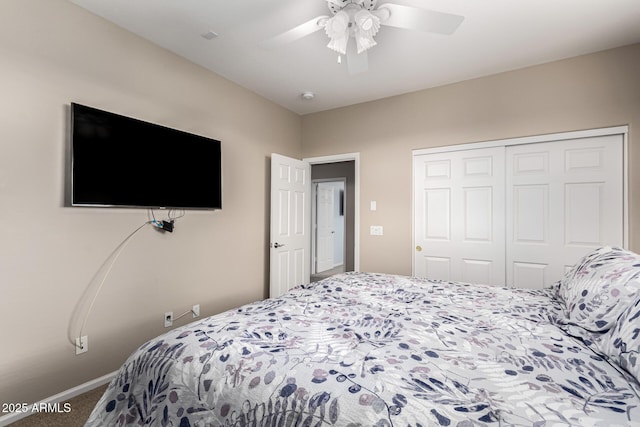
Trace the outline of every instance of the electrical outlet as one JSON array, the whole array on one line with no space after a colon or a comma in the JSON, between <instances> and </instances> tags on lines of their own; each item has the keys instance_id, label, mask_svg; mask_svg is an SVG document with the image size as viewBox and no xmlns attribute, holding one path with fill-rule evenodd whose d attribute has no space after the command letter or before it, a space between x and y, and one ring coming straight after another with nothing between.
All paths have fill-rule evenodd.
<instances>
[{"instance_id":1,"label":"electrical outlet","mask_svg":"<svg viewBox=\"0 0 640 427\"><path fill-rule=\"evenodd\" d=\"M76 340L76 347L75 345L76 351L76 355L78 355L84 353L88 351L88 338L85 334L85 336L77 337Z\"/></svg>"},{"instance_id":2,"label":"electrical outlet","mask_svg":"<svg viewBox=\"0 0 640 427\"><path fill-rule=\"evenodd\" d=\"M192 313L194 319L200 315L200 305L198 304L194 304L192 308Z\"/></svg>"},{"instance_id":3,"label":"electrical outlet","mask_svg":"<svg viewBox=\"0 0 640 427\"><path fill-rule=\"evenodd\" d=\"M164 317L164 327L168 327L172 326L173 322L173 312L165 312Z\"/></svg>"}]
</instances>

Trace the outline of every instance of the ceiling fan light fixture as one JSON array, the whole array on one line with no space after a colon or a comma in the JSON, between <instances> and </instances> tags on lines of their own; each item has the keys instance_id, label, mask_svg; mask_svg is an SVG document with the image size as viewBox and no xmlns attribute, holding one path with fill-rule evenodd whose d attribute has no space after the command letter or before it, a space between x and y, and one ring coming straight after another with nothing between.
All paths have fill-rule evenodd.
<instances>
[{"instance_id":1,"label":"ceiling fan light fixture","mask_svg":"<svg viewBox=\"0 0 640 427\"><path fill-rule=\"evenodd\" d=\"M348 33L343 36L338 38L331 39L329 43L327 45L328 48L340 54L346 54L346 50L349 39Z\"/></svg>"},{"instance_id":2,"label":"ceiling fan light fixture","mask_svg":"<svg viewBox=\"0 0 640 427\"><path fill-rule=\"evenodd\" d=\"M356 34L355 39L356 40L357 52L359 54L363 52L376 45L377 44L373 38L369 36L360 34Z\"/></svg>"},{"instance_id":3,"label":"ceiling fan light fixture","mask_svg":"<svg viewBox=\"0 0 640 427\"><path fill-rule=\"evenodd\" d=\"M377 44L374 38L379 31L382 25L401 29L448 35L453 34L464 19L464 16L435 11L416 6L407 6L391 2L377 6L378 0L325 0L329 10L333 16L322 15L307 21L261 43L263 47L270 49L302 38L323 29L329 39L328 48L338 53L337 63L342 62L342 55L346 56L349 73L354 74L366 71L368 67L368 56L366 51ZM350 38L354 38L355 47L352 43L347 56L347 50Z\"/></svg>"},{"instance_id":4,"label":"ceiling fan light fixture","mask_svg":"<svg viewBox=\"0 0 640 427\"><path fill-rule=\"evenodd\" d=\"M330 39L330 41L327 47L339 53L344 54L346 53L346 48L349 38L349 34L350 26L349 28L350 18L346 11L340 11L331 18L326 21L325 26L325 32Z\"/></svg>"},{"instance_id":5,"label":"ceiling fan light fixture","mask_svg":"<svg viewBox=\"0 0 640 427\"><path fill-rule=\"evenodd\" d=\"M376 35L380 28L380 18L365 9L362 9L355 14L354 19L356 26L354 34L356 41L358 55L359 54L369 49L377 44L373 37Z\"/></svg>"},{"instance_id":6,"label":"ceiling fan light fixture","mask_svg":"<svg viewBox=\"0 0 640 427\"><path fill-rule=\"evenodd\" d=\"M327 35L331 38L339 37L343 34L348 31L349 26L350 18L348 13L344 11L340 11L332 17L326 20L325 27L325 31Z\"/></svg>"},{"instance_id":7,"label":"ceiling fan light fixture","mask_svg":"<svg viewBox=\"0 0 640 427\"><path fill-rule=\"evenodd\" d=\"M373 36L377 33L380 27L380 18L369 11L365 9L362 9L354 15L354 20L356 24L359 31L363 31L369 33Z\"/></svg>"},{"instance_id":8,"label":"ceiling fan light fixture","mask_svg":"<svg viewBox=\"0 0 640 427\"><path fill-rule=\"evenodd\" d=\"M376 16L380 21L381 23L385 23L390 17L391 13L389 9L386 5L382 5L377 9L371 11L372 15Z\"/></svg>"}]
</instances>

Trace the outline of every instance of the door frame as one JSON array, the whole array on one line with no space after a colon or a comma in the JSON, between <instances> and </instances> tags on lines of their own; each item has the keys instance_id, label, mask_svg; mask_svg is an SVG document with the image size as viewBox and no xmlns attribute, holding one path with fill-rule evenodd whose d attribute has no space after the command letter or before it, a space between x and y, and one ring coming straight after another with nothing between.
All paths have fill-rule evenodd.
<instances>
[{"instance_id":1,"label":"door frame","mask_svg":"<svg viewBox=\"0 0 640 427\"><path fill-rule=\"evenodd\" d=\"M354 161L354 188L353 192L354 202L354 271L360 271L360 152L353 152L355 153L350 153L313 157L303 158L302 160L307 161L311 166L319 164L336 163L350 161ZM347 190L345 189L345 195Z\"/></svg>"},{"instance_id":2,"label":"door frame","mask_svg":"<svg viewBox=\"0 0 640 427\"><path fill-rule=\"evenodd\" d=\"M495 140L474 143L460 144L423 149L416 149L412 150L412 165L414 157L422 155L456 151L470 150L482 148L499 147L547 142L563 139L575 139L611 135L621 135L623 142L623 248L629 248L629 187L628 164L629 160L628 151L628 125L618 126L556 133ZM416 245L415 238L415 178L415 170L412 170L412 254ZM412 255L412 274L415 274L415 256Z\"/></svg>"},{"instance_id":3,"label":"door frame","mask_svg":"<svg viewBox=\"0 0 640 427\"><path fill-rule=\"evenodd\" d=\"M344 185L344 189L343 200L345 212L342 219L343 225L343 236L342 241L344 262L346 265L346 200L347 196L346 177L338 177L334 178L329 178L315 179L311 181L311 275L317 273L317 261L316 257L317 245L317 183L325 183L342 182Z\"/></svg>"}]
</instances>

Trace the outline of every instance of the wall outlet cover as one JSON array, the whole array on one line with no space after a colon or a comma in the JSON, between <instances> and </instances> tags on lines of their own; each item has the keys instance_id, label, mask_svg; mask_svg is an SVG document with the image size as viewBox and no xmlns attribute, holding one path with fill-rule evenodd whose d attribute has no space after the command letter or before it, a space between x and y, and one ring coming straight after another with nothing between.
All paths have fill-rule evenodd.
<instances>
[{"instance_id":1,"label":"wall outlet cover","mask_svg":"<svg viewBox=\"0 0 640 427\"><path fill-rule=\"evenodd\" d=\"M84 353L88 351L88 338L85 334L85 336L77 337L76 340L76 347L75 345L76 351L76 355L78 355Z\"/></svg>"},{"instance_id":2,"label":"wall outlet cover","mask_svg":"<svg viewBox=\"0 0 640 427\"><path fill-rule=\"evenodd\" d=\"M168 327L172 326L173 320L173 312L165 312L164 319L164 327Z\"/></svg>"}]
</instances>

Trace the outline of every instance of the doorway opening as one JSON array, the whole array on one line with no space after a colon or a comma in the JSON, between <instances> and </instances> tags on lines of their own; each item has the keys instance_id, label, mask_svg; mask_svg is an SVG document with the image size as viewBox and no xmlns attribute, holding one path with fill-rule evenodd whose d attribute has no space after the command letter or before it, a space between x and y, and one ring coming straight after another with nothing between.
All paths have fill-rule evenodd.
<instances>
[{"instance_id":1,"label":"doorway opening","mask_svg":"<svg viewBox=\"0 0 640 427\"><path fill-rule=\"evenodd\" d=\"M312 197L311 201L312 225L312 242L311 247L312 253L311 282L316 281L345 271L346 230L345 211L345 200L346 178L330 179L312 180Z\"/></svg>"},{"instance_id":2,"label":"doorway opening","mask_svg":"<svg viewBox=\"0 0 640 427\"><path fill-rule=\"evenodd\" d=\"M312 200L311 216L311 281L317 281L335 274L348 271L357 271L358 267L357 241L357 195L358 187L356 182L357 172L357 159L343 159L331 157L327 158L306 159L311 163Z\"/></svg>"},{"instance_id":3,"label":"doorway opening","mask_svg":"<svg viewBox=\"0 0 640 427\"><path fill-rule=\"evenodd\" d=\"M345 230L344 271L359 271L359 153L351 153L308 158L300 160L275 153L271 153L270 166L269 265L269 281L268 296L277 297L293 287L310 282L310 277L315 264L312 255L311 239L312 235L311 182L315 179L335 180L346 177L344 196Z\"/></svg>"}]
</instances>

